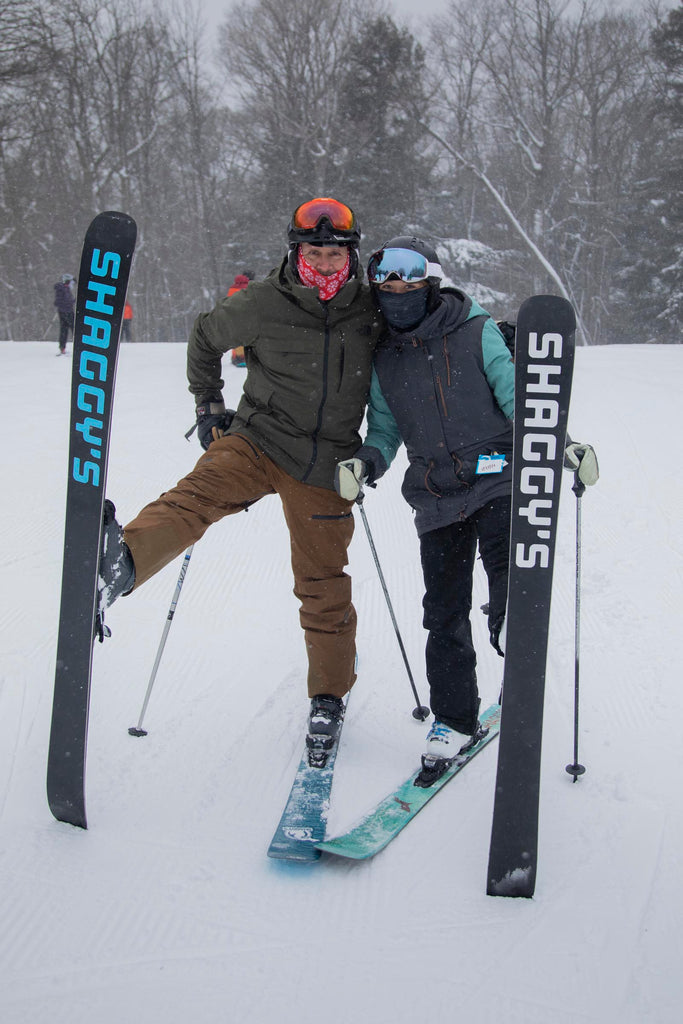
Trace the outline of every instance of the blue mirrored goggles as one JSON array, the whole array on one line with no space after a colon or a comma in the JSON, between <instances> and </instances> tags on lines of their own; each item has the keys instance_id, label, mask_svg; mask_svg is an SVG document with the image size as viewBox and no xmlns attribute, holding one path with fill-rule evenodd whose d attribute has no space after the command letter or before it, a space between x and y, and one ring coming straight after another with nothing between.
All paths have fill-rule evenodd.
<instances>
[{"instance_id":1,"label":"blue mirrored goggles","mask_svg":"<svg viewBox=\"0 0 683 1024\"><path fill-rule=\"evenodd\" d=\"M371 283L378 284L385 283L393 274L405 282L417 282L425 280L430 277L443 278L443 272L440 264L428 261L426 257L411 249L395 248L385 248L377 251L370 258L368 265L368 278Z\"/></svg>"}]
</instances>

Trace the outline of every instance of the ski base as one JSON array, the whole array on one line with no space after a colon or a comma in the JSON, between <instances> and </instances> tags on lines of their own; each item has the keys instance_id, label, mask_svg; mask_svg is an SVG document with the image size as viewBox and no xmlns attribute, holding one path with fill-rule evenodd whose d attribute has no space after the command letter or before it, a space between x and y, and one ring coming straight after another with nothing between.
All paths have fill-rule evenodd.
<instances>
[{"instance_id":1,"label":"ski base","mask_svg":"<svg viewBox=\"0 0 683 1024\"><path fill-rule=\"evenodd\" d=\"M496 704L491 706L481 715L480 726L487 730L486 735L461 757L453 761L449 769L426 789L415 784L423 769L419 769L397 789L387 797L357 825L348 832L334 838L317 843L317 849L334 855L357 860L369 858L384 849L430 800L486 746L498 735L500 720L500 706Z\"/></svg>"},{"instance_id":2,"label":"ski base","mask_svg":"<svg viewBox=\"0 0 683 1024\"><path fill-rule=\"evenodd\" d=\"M329 808L334 768L339 742L339 736L330 749L325 751L326 759L323 767L316 767L309 764L310 751L306 745L285 808L268 850L269 858L309 863L318 860L321 856L317 846L325 837L327 815Z\"/></svg>"}]
</instances>

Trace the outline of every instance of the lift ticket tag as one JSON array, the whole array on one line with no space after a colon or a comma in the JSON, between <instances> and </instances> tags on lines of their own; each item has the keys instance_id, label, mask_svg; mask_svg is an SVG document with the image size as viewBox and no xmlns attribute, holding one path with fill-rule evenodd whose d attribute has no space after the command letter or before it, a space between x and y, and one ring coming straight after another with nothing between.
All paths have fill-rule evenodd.
<instances>
[{"instance_id":1,"label":"lift ticket tag","mask_svg":"<svg viewBox=\"0 0 683 1024\"><path fill-rule=\"evenodd\" d=\"M502 472L504 467L508 464L503 454L494 453L491 455L479 455L476 468L476 475L498 474Z\"/></svg>"}]
</instances>

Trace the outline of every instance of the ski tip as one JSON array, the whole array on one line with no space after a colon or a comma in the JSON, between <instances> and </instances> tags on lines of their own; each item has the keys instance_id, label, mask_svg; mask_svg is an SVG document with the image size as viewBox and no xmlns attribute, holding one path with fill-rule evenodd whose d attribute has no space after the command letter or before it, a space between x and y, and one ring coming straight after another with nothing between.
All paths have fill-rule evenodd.
<instances>
[{"instance_id":1,"label":"ski tip","mask_svg":"<svg viewBox=\"0 0 683 1024\"><path fill-rule=\"evenodd\" d=\"M127 225L136 226L136 222L132 216L122 211L112 210L107 210L100 213L93 219L92 224L102 221L111 222L109 221L117 220Z\"/></svg>"},{"instance_id":2,"label":"ski tip","mask_svg":"<svg viewBox=\"0 0 683 1024\"><path fill-rule=\"evenodd\" d=\"M69 803L64 803L48 798L50 810L55 819L63 823L79 828L83 830L87 830L87 822L85 812L85 808L78 808Z\"/></svg>"},{"instance_id":3,"label":"ski tip","mask_svg":"<svg viewBox=\"0 0 683 1024\"><path fill-rule=\"evenodd\" d=\"M487 895L494 896L532 898L534 894L535 884L535 871L533 865L508 871L501 879L490 878L487 889Z\"/></svg>"},{"instance_id":4,"label":"ski tip","mask_svg":"<svg viewBox=\"0 0 683 1024\"><path fill-rule=\"evenodd\" d=\"M286 843L281 845L272 843L267 852L267 856L271 859L282 862L287 862L291 864L311 864L316 862L320 859L321 854L317 847L308 843L302 843L298 846Z\"/></svg>"},{"instance_id":5,"label":"ski tip","mask_svg":"<svg viewBox=\"0 0 683 1024\"><path fill-rule=\"evenodd\" d=\"M529 297L521 303L518 314L518 324L528 314L533 316L542 312L542 316L560 318L564 321L564 330L569 331L574 330L576 325L576 314L572 303L564 297L554 294L538 294Z\"/></svg>"},{"instance_id":6,"label":"ski tip","mask_svg":"<svg viewBox=\"0 0 683 1024\"><path fill-rule=\"evenodd\" d=\"M319 843L316 848L323 853L348 860L355 861L359 861L369 859L384 848L378 849L371 848L367 849L358 847L351 847L344 845L342 837L338 840L332 839Z\"/></svg>"}]
</instances>

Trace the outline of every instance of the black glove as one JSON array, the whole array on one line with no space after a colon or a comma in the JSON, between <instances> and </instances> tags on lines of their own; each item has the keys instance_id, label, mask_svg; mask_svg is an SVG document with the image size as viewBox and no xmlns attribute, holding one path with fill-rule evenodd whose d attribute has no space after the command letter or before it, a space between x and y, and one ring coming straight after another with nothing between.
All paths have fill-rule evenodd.
<instances>
[{"instance_id":1,"label":"black glove","mask_svg":"<svg viewBox=\"0 0 683 1024\"><path fill-rule=\"evenodd\" d=\"M376 481L384 475L388 468L386 461L380 450L374 446L368 445L362 445L355 454L354 458L362 461L365 465L365 482L368 486L375 487Z\"/></svg>"},{"instance_id":2,"label":"black glove","mask_svg":"<svg viewBox=\"0 0 683 1024\"><path fill-rule=\"evenodd\" d=\"M196 409L197 423L197 430L200 443L203 449L207 450L212 442L223 436L227 431L235 414L234 410L226 410L222 399L217 400L211 399L198 404Z\"/></svg>"}]
</instances>

